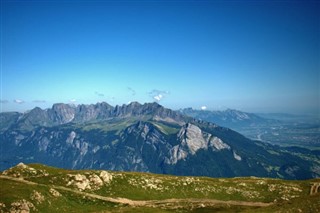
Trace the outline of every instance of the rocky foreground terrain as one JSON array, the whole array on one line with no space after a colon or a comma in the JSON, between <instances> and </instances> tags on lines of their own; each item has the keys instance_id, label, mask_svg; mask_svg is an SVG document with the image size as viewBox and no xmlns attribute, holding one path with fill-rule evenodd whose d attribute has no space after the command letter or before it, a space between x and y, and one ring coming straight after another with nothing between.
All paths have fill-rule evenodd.
<instances>
[{"instance_id":1,"label":"rocky foreground terrain","mask_svg":"<svg viewBox=\"0 0 320 213\"><path fill-rule=\"evenodd\" d=\"M320 179L297 181L251 177L235 178L214 178L183 176L158 175L149 173L121 172L98 170L65 170L38 164L27 164L19 163L18 165L2 172L0 176L0 212L20 213L35 212L214 212L320 212Z\"/></svg>"}]
</instances>

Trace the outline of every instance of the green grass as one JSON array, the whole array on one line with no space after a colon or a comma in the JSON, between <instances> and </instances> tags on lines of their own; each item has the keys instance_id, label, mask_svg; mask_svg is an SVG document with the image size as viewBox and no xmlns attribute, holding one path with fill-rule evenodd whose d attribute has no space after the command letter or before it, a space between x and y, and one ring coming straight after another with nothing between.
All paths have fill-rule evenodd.
<instances>
[{"instance_id":1,"label":"green grass","mask_svg":"<svg viewBox=\"0 0 320 213\"><path fill-rule=\"evenodd\" d=\"M87 131L96 130L96 129L100 130L104 132L115 131L121 130L133 124L134 122L134 120L124 120L121 122L114 123L112 122L103 122L93 123L87 124L84 126L79 125L80 128L82 128L82 130Z\"/></svg>"},{"instance_id":2,"label":"green grass","mask_svg":"<svg viewBox=\"0 0 320 213\"><path fill-rule=\"evenodd\" d=\"M126 118L112 119L105 121L94 122L90 123L86 123L85 125L79 124L76 125L76 127L80 128L85 131L97 130L101 130L105 132L113 131L117 131L122 130L131 125L139 121L146 121L151 119L151 117L149 116L146 116L142 117L134 117Z\"/></svg>"},{"instance_id":3,"label":"green grass","mask_svg":"<svg viewBox=\"0 0 320 213\"><path fill-rule=\"evenodd\" d=\"M283 201L279 202L274 205L267 207L265 207L256 212L272 213L277 212L287 212L291 213L300 212L320 212L320 193L311 196L307 195L292 199L293 200L287 201ZM246 211L249 212L251 211Z\"/></svg>"},{"instance_id":4,"label":"green grass","mask_svg":"<svg viewBox=\"0 0 320 213\"><path fill-rule=\"evenodd\" d=\"M159 122L156 122L152 121L154 122L150 122L154 125L162 132L167 135L177 134L179 130L179 128L172 127Z\"/></svg>"},{"instance_id":5,"label":"green grass","mask_svg":"<svg viewBox=\"0 0 320 213\"><path fill-rule=\"evenodd\" d=\"M222 200L243 200L261 202L271 202L280 197L284 199L309 194L310 185L310 181L292 181L276 179L256 178L216 178L194 177L179 177L167 175L162 175L145 173L123 172L109 172L114 177L110 183L105 185L98 190L94 190L94 193L104 196L109 196L122 197L137 200L158 200L174 198L206 198ZM50 175L46 176L31 175L25 179L44 184L53 184L62 186L66 186L67 181L66 174L83 174L88 177L91 173L99 176L100 171L88 170L63 170L36 164L29 165L39 171L45 171Z\"/></svg>"},{"instance_id":6,"label":"green grass","mask_svg":"<svg viewBox=\"0 0 320 213\"><path fill-rule=\"evenodd\" d=\"M132 117L128 118L114 119L106 121L101 122L101 121L97 122L87 123L85 125L79 124L75 124L75 127L83 130L86 131L98 130L106 133L112 131L119 131L124 129L129 126L134 124L139 121L149 122L154 125L162 132L167 135L176 134L179 130L179 128L171 124L163 122L152 121L152 117L148 116L143 116L145 117L137 117L139 118Z\"/></svg>"},{"instance_id":7,"label":"green grass","mask_svg":"<svg viewBox=\"0 0 320 213\"><path fill-rule=\"evenodd\" d=\"M0 201L9 207L12 202L23 199L30 200L30 196L34 189L45 196L47 201L40 204L36 204L36 208L41 212L45 211L56 212L80 212L96 212L108 210L114 212L273 212L279 209L285 210L292 208L297 209L302 208L303 212L308 212L309 209L314 210L320 210L320 204L319 194L314 196L309 196L310 184L314 182L320 182L320 179L300 181L294 181L275 179L247 177L243 178L217 178L195 177L180 177L168 175L162 175L146 173L128 172L109 172L112 176L112 182L103 184L100 188L84 190L85 192L113 198L120 197L135 200L162 200L174 198L179 199L212 199L226 201L238 201L255 202L274 203L274 205L267 207L261 207L239 206L223 204L219 204L212 206L201 206L186 202L181 202L177 205L152 207L143 206L135 207L117 204L90 198L71 192L57 189L64 196L56 198L49 193L50 187L57 186L62 186L77 190L76 186L67 186L68 179L68 175L82 174L88 178L93 174L99 175L101 171L97 170L67 170L59 169L38 164L30 164L29 167L34 168L35 172L31 172L27 169L15 167L7 171L7 176L12 176L19 173L24 179L41 184L36 186L4 179L0 179L1 188L0 189Z\"/></svg>"},{"instance_id":8,"label":"green grass","mask_svg":"<svg viewBox=\"0 0 320 213\"><path fill-rule=\"evenodd\" d=\"M0 213L2 209L6 212L9 212L12 203L24 199L34 204L38 212L93 212L111 209L113 209L118 206L116 204L99 200L89 199L79 195L70 192L64 191L59 191L62 196L60 197L55 197L49 192L50 188L49 186L29 185L22 183L14 181L4 179L0 179L0 202L5 204L6 208L0 208ZM30 197L34 191L41 193L45 199L42 203L38 203Z\"/></svg>"}]
</instances>

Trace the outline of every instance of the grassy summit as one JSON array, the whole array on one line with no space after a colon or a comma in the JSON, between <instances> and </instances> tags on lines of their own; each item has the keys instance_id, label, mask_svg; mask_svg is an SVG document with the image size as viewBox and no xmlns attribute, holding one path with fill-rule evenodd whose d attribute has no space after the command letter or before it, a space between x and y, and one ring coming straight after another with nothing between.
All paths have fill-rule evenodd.
<instances>
[{"instance_id":1,"label":"grassy summit","mask_svg":"<svg viewBox=\"0 0 320 213\"><path fill-rule=\"evenodd\" d=\"M214 211L227 212L272 212L276 211L285 212L289 210L295 212L316 212L320 210L320 192L310 196L311 184L320 184L320 179L300 181L289 181L285 180L249 177L245 178L213 178L159 175L147 173L121 172L114 172L99 170L65 170L38 164L32 164L26 165L22 163L3 172L0 179L0 211L6 212L22 210L33 212L152 212L210 212Z\"/></svg>"}]
</instances>

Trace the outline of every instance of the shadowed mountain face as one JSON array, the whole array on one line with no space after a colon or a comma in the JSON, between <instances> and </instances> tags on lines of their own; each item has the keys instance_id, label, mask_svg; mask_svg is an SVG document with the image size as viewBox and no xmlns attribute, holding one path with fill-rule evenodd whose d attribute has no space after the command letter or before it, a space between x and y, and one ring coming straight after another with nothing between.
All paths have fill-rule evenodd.
<instances>
[{"instance_id":1,"label":"shadowed mountain face","mask_svg":"<svg viewBox=\"0 0 320 213\"><path fill-rule=\"evenodd\" d=\"M70 169L102 169L128 171L139 171L168 174L220 177L251 176L276 177L291 179L304 179L318 177L320 173L320 167L318 153L303 149L294 149L282 148L256 141L249 140L240 134L227 128L220 127L212 123L200 121L163 107L156 103L141 104L134 102L130 104L113 107L106 103L100 103L93 105L83 105L73 106L65 104L56 104L50 109L43 110L36 108L26 113L1 113L1 132L0 136L1 150L0 161L1 169L5 169L21 161L26 162L38 162Z\"/></svg>"}]
</instances>

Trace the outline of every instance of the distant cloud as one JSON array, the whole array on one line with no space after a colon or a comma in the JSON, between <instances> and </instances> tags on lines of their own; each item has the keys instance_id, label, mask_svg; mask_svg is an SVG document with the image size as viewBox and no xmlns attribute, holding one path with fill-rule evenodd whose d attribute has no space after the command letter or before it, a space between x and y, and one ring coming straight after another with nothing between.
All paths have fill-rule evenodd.
<instances>
[{"instance_id":1,"label":"distant cloud","mask_svg":"<svg viewBox=\"0 0 320 213\"><path fill-rule=\"evenodd\" d=\"M208 108L205 106L201 106L201 110L206 110Z\"/></svg>"},{"instance_id":2,"label":"distant cloud","mask_svg":"<svg viewBox=\"0 0 320 213\"><path fill-rule=\"evenodd\" d=\"M156 101L160 101L163 97L163 96L164 95L161 94L157 95L153 97Z\"/></svg>"},{"instance_id":3,"label":"distant cloud","mask_svg":"<svg viewBox=\"0 0 320 213\"><path fill-rule=\"evenodd\" d=\"M136 95L136 91L132 88L131 87L128 87L126 88L130 91L132 96L135 96Z\"/></svg>"},{"instance_id":4,"label":"distant cloud","mask_svg":"<svg viewBox=\"0 0 320 213\"><path fill-rule=\"evenodd\" d=\"M95 95L96 95L100 97L104 97L104 94L102 93L98 93L100 92L95 91Z\"/></svg>"},{"instance_id":5,"label":"distant cloud","mask_svg":"<svg viewBox=\"0 0 320 213\"><path fill-rule=\"evenodd\" d=\"M72 99L68 101L71 103L75 103L76 101L76 99Z\"/></svg>"},{"instance_id":6,"label":"distant cloud","mask_svg":"<svg viewBox=\"0 0 320 213\"><path fill-rule=\"evenodd\" d=\"M37 103L46 103L46 101L44 100L35 100L32 102Z\"/></svg>"},{"instance_id":7,"label":"distant cloud","mask_svg":"<svg viewBox=\"0 0 320 213\"><path fill-rule=\"evenodd\" d=\"M5 104L6 104L10 101L6 100L0 100L0 103Z\"/></svg>"},{"instance_id":8,"label":"distant cloud","mask_svg":"<svg viewBox=\"0 0 320 213\"><path fill-rule=\"evenodd\" d=\"M24 101L19 99L15 99L13 102L18 104L22 104L26 102Z\"/></svg>"},{"instance_id":9,"label":"distant cloud","mask_svg":"<svg viewBox=\"0 0 320 213\"><path fill-rule=\"evenodd\" d=\"M167 95L170 93L167 91L163 91L155 89L153 90L152 91L148 93L150 97L152 97L154 101L159 102Z\"/></svg>"}]
</instances>

